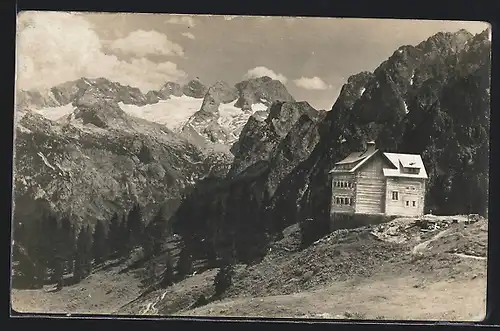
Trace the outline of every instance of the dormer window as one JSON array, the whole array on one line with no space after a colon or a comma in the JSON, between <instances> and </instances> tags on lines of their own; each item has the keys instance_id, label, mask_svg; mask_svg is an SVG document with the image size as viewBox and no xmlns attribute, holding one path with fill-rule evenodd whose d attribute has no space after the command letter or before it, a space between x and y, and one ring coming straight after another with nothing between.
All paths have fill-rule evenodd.
<instances>
[{"instance_id":1,"label":"dormer window","mask_svg":"<svg viewBox=\"0 0 500 331\"><path fill-rule=\"evenodd\" d=\"M404 167L403 170L403 172L411 174L418 174L420 170L420 168L410 167Z\"/></svg>"}]
</instances>

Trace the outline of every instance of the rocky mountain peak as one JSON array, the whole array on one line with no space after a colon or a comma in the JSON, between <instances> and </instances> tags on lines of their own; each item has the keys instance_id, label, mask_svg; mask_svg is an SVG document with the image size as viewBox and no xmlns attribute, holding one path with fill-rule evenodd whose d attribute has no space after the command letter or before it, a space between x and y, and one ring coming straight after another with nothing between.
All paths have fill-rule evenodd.
<instances>
[{"instance_id":1,"label":"rocky mountain peak","mask_svg":"<svg viewBox=\"0 0 500 331\"><path fill-rule=\"evenodd\" d=\"M190 118L184 126L183 132L194 136L198 139L203 136L211 143L220 143L230 145L237 140L245 124L253 113L260 110L264 113L257 117L259 119L267 117L268 112L263 110L276 101L288 101L293 99L281 82L273 80L269 77L260 77L241 82L232 87L223 81L218 81L207 89L201 108ZM222 103L224 106L224 111L220 112ZM237 100L233 106L229 104Z\"/></svg>"},{"instance_id":2,"label":"rocky mountain peak","mask_svg":"<svg viewBox=\"0 0 500 331\"><path fill-rule=\"evenodd\" d=\"M196 79L190 81L182 87L182 91L184 95L195 98L203 98L207 92L207 88L200 80Z\"/></svg>"},{"instance_id":3,"label":"rocky mountain peak","mask_svg":"<svg viewBox=\"0 0 500 331\"><path fill-rule=\"evenodd\" d=\"M17 96L17 105L23 107L35 109L39 109L49 107L56 107L70 104L85 93L90 87L94 92L99 89L101 97L111 98L118 102L122 102L126 104L132 104L140 106L147 104L146 96L137 88L129 86L125 86L102 77L91 79L85 77L74 81L65 82L46 90L20 91Z\"/></svg>"},{"instance_id":4,"label":"rocky mountain peak","mask_svg":"<svg viewBox=\"0 0 500 331\"><path fill-rule=\"evenodd\" d=\"M157 90L152 90L146 93L146 98L148 103L151 104L157 103L160 100L168 100L171 96L180 97L183 95L182 88L180 84L173 82L167 82L160 90L156 91Z\"/></svg>"},{"instance_id":5,"label":"rocky mountain peak","mask_svg":"<svg viewBox=\"0 0 500 331\"><path fill-rule=\"evenodd\" d=\"M173 82L167 82L159 91L159 93L163 95L168 96L172 95L178 97L182 96L182 89L180 84Z\"/></svg>"},{"instance_id":6,"label":"rocky mountain peak","mask_svg":"<svg viewBox=\"0 0 500 331\"><path fill-rule=\"evenodd\" d=\"M264 114L255 114L249 118L240 135L238 140L231 149L232 152L235 156L229 175L234 176L240 173L251 166L261 161L268 161L271 157L280 143L292 130L297 125L301 126L307 122L316 123L320 121L324 116L323 112L319 112L308 103L304 101L298 102L281 102L277 101L272 104L265 120L262 119ZM304 119L302 123L298 124L301 118ZM300 128L296 128L296 132L300 132Z\"/></svg>"},{"instance_id":7,"label":"rocky mountain peak","mask_svg":"<svg viewBox=\"0 0 500 331\"><path fill-rule=\"evenodd\" d=\"M53 107L60 106L58 102L53 96L50 90L46 90L40 91L35 90L29 91L19 90L16 94L16 108L21 109L36 109L46 107Z\"/></svg>"},{"instance_id":8,"label":"rocky mountain peak","mask_svg":"<svg viewBox=\"0 0 500 331\"><path fill-rule=\"evenodd\" d=\"M268 106L277 101L295 101L281 81L272 79L266 75L262 77L253 78L237 83L235 86L238 91L240 96L235 105L244 110L250 109L252 104L261 103Z\"/></svg>"},{"instance_id":9,"label":"rocky mountain peak","mask_svg":"<svg viewBox=\"0 0 500 331\"><path fill-rule=\"evenodd\" d=\"M312 119L315 119L319 115L318 111L311 106L308 102L304 101L298 102L276 102L270 107L269 114L266 121L272 124L274 130L279 136L283 138L289 132L291 128L295 123L302 115L306 115Z\"/></svg>"},{"instance_id":10,"label":"rocky mountain peak","mask_svg":"<svg viewBox=\"0 0 500 331\"><path fill-rule=\"evenodd\" d=\"M455 32L440 32L430 37L426 40L417 45L416 47L424 52L429 53L454 53L463 50L468 41L474 36L471 33L464 29L461 29Z\"/></svg>"},{"instance_id":11,"label":"rocky mountain peak","mask_svg":"<svg viewBox=\"0 0 500 331\"><path fill-rule=\"evenodd\" d=\"M219 107L221 103L230 103L238 98L238 92L236 88L229 86L226 82L222 81L218 81L210 87L205 95L202 105L200 110L204 112L213 113L218 112Z\"/></svg>"},{"instance_id":12,"label":"rocky mountain peak","mask_svg":"<svg viewBox=\"0 0 500 331\"><path fill-rule=\"evenodd\" d=\"M61 120L62 123L66 123L86 125L92 125L99 128L104 129L112 127L121 127L125 126L130 127L131 123L129 117L118 105L114 100L88 97L82 97L73 103L76 108L71 114Z\"/></svg>"}]
</instances>

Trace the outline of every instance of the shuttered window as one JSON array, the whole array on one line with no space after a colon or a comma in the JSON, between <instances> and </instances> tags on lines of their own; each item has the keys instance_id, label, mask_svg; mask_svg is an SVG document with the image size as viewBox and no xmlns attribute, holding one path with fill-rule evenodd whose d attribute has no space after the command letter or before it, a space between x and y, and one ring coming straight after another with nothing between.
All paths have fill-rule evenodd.
<instances>
[{"instance_id":1,"label":"shuttered window","mask_svg":"<svg viewBox=\"0 0 500 331\"><path fill-rule=\"evenodd\" d=\"M349 197L335 197L335 199L334 200L336 205L340 205L351 206L353 205L353 198Z\"/></svg>"}]
</instances>

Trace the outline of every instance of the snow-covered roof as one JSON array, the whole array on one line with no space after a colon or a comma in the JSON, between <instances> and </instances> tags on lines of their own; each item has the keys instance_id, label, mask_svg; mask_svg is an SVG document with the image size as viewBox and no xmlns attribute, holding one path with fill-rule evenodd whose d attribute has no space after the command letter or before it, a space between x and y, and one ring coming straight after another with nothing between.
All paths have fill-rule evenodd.
<instances>
[{"instance_id":1,"label":"snow-covered roof","mask_svg":"<svg viewBox=\"0 0 500 331\"><path fill-rule=\"evenodd\" d=\"M420 155L414 154L388 153L383 153L386 158L392 163L394 167L393 169L387 168L383 169L384 176L389 177L396 177L419 178L428 178L424 164ZM402 168L414 168L418 169L418 173L406 173L402 171Z\"/></svg>"},{"instance_id":2,"label":"snow-covered roof","mask_svg":"<svg viewBox=\"0 0 500 331\"><path fill-rule=\"evenodd\" d=\"M348 155L347 157L340 161L334 164L338 165L343 164L347 164L357 162L367 157L371 156L371 155L375 150L371 149L373 150L369 150L361 152L354 152Z\"/></svg>"},{"instance_id":3,"label":"snow-covered roof","mask_svg":"<svg viewBox=\"0 0 500 331\"><path fill-rule=\"evenodd\" d=\"M365 151L358 152L354 152L350 154L345 158L339 162L335 163L335 166L339 166L352 164L352 167L347 169L337 169L335 168L329 171L331 172L353 172L358 168L365 162L379 151L373 146L369 146Z\"/></svg>"},{"instance_id":4,"label":"snow-covered roof","mask_svg":"<svg viewBox=\"0 0 500 331\"><path fill-rule=\"evenodd\" d=\"M382 153L390 162L393 166L393 168L384 168L383 173L385 177L425 178L428 178L424 164L420 155L414 154L390 153ZM335 166L339 166L353 164L351 168L345 168L335 169L330 170L330 173L337 172L354 172L375 155L379 150L374 148L374 146L369 146L367 150L363 152L354 152L342 160L336 163ZM412 173L403 172L403 168L411 168L416 169L417 172L410 172Z\"/></svg>"}]
</instances>

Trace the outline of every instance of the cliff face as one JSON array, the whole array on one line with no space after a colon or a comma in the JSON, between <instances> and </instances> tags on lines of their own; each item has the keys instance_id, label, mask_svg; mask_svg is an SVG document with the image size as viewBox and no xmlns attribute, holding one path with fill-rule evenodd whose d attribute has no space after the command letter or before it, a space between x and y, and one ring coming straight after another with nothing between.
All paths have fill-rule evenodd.
<instances>
[{"instance_id":1,"label":"cliff face","mask_svg":"<svg viewBox=\"0 0 500 331\"><path fill-rule=\"evenodd\" d=\"M219 255L234 247L237 257L244 261L250 261L256 257L262 255L268 233L275 231L277 221L268 222L267 218L270 198L275 194L276 189L282 180L288 176L293 169L307 158L319 140L318 123L326 116L325 112L317 111L305 102L276 102L271 106L266 118L262 118L262 114L253 114L245 126L238 142L233 148L235 159L226 178L217 180L210 179L200 182L182 204L172 219L175 231L181 234L192 245L201 245L199 249L210 255Z\"/></svg>"},{"instance_id":2,"label":"cliff face","mask_svg":"<svg viewBox=\"0 0 500 331\"><path fill-rule=\"evenodd\" d=\"M329 200L327 171L350 151L361 148L364 142L375 138L378 147L386 151L416 153L422 156L430 177L426 202L427 208L439 213L485 213L487 205L489 106L489 89L490 43L486 31L474 37L463 30L456 33L439 33L418 45L401 47L371 75L367 74L357 77L344 87L339 98L325 119L322 138L308 160L297 169L298 179L302 169L307 169L307 174L294 185L301 189L295 191L304 192L299 201L300 218L309 217L322 220L327 216ZM360 93L354 93L357 78L362 84Z\"/></svg>"},{"instance_id":3,"label":"cliff face","mask_svg":"<svg viewBox=\"0 0 500 331\"><path fill-rule=\"evenodd\" d=\"M186 123L182 130L184 134L198 140L203 139L210 144L218 144L230 147L237 141L244 126L251 116L257 112L262 112L267 113L270 105L276 101L290 101L294 98L289 94L284 85L280 82L267 77L260 77L247 80L239 83L232 87L222 81L218 81L208 89L204 97L200 110L193 114ZM261 115L260 116L267 116L267 114Z\"/></svg>"},{"instance_id":4,"label":"cliff face","mask_svg":"<svg viewBox=\"0 0 500 331\"><path fill-rule=\"evenodd\" d=\"M203 188L183 203L175 217L181 233L207 239L218 249L233 238L238 254L252 254L244 250L244 243L254 247L266 242L264 237L290 224L309 218L321 228L328 222L331 193L328 172L335 163L353 151L364 147L365 141L375 140L380 150L422 154L429 176L426 209L438 213L487 213L489 106L490 44L487 31L475 36L462 30L455 33L439 33L418 45L401 47L372 73L365 72L349 77L331 111L325 114L313 115L304 104L289 102L273 104L266 119L252 115L243 129L237 143L232 148L235 158L227 178L222 182L203 183ZM188 234L186 227L200 217L192 210L196 207L206 216L205 223L190 227L203 229L195 234Z\"/></svg>"},{"instance_id":5,"label":"cliff face","mask_svg":"<svg viewBox=\"0 0 500 331\"><path fill-rule=\"evenodd\" d=\"M98 219L108 220L114 212L124 213L137 201L148 210L166 203L168 212L173 213L185 188L193 184L196 179L217 171L214 160L207 159L198 148L164 126L127 115L116 103L94 89L88 89L73 102L74 111L55 122L33 112L18 112L15 145L15 185L14 189L15 217L22 219L33 219L41 209L47 208L59 214L70 213L80 222L93 222Z\"/></svg>"},{"instance_id":6,"label":"cliff face","mask_svg":"<svg viewBox=\"0 0 500 331\"><path fill-rule=\"evenodd\" d=\"M269 161L276 152L276 148L289 133L303 115L305 117L301 123L305 123L306 119L310 121L316 121L321 118L320 114L306 102L276 102L270 107L268 115L266 119L262 119L261 115L252 116L245 125L236 144L232 146L232 151L235 156L229 175L234 176L248 167L253 164L263 160ZM286 148L284 141L281 148Z\"/></svg>"}]
</instances>

